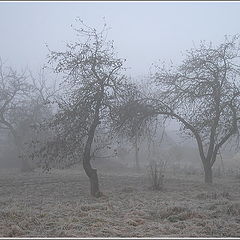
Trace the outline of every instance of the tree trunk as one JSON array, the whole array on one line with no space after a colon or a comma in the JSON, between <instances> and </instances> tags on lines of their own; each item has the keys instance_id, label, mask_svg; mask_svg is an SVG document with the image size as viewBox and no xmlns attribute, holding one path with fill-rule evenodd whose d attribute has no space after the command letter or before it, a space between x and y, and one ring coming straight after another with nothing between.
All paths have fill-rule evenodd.
<instances>
[{"instance_id":1,"label":"tree trunk","mask_svg":"<svg viewBox=\"0 0 240 240\"><path fill-rule=\"evenodd\" d=\"M90 128L87 141L85 146L83 158L83 167L86 173L89 178L90 182L90 192L92 196L96 197L100 197L101 195L100 190L99 192L99 187L97 171L96 169L93 169L90 163L91 158L90 153L94 135L97 124L95 127L93 123L92 126Z\"/></svg>"},{"instance_id":2,"label":"tree trunk","mask_svg":"<svg viewBox=\"0 0 240 240\"><path fill-rule=\"evenodd\" d=\"M83 158L83 167L86 173L89 178L90 182L90 192L92 196L96 197L100 197L101 195L101 193L99 189L99 185L97 171L96 169L93 169L90 163L90 159Z\"/></svg>"},{"instance_id":3,"label":"tree trunk","mask_svg":"<svg viewBox=\"0 0 240 240\"><path fill-rule=\"evenodd\" d=\"M83 167L86 173L89 178L90 182L90 192L92 196L96 197L100 197L101 195L101 193L99 189L99 184L98 179L97 170L92 168L90 161L91 159L90 150L91 152L91 146L93 141L95 130L98 124L96 122L92 124L90 128L87 141L85 146L83 158Z\"/></svg>"},{"instance_id":4,"label":"tree trunk","mask_svg":"<svg viewBox=\"0 0 240 240\"><path fill-rule=\"evenodd\" d=\"M139 171L140 170L139 159L139 154L138 139L138 133L136 133L135 140L135 167L136 171Z\"/></svg>"},{"instance_id":5,"label":"tree trunk","mask_svg":"<svg viewBox=\"0 0 240 240\"><path fill-rule=\"evenodd\" d=\"M87 140L84 148L83 159L83 167L86 173L89 178L90 182L90 192L92 196L96 197L100 197L102 194L99 189L99 184L98 179L97 170L92 168L90 161L91 159L91 148L97 126L101 123L99 119L99 113L100 109L101 99L99 99L95 110L93 121L89 129L88 134Z\"/></svg>"},{"instance_id":6,"label":"tree trunk","mask_svg":"<svg viewBox=\"0 0 240 240\"><path fill-rule=\"evenodd\" d=\"M212 184L213 182L212 170L212 166L209 164L204 164L204 169L205 179L205 183L208 184Z\"/></svg>"},{"instance_id":7,"label":"tree trunk","mask_svg":"<svg viewBox=\"0 0 240 240\"><path fill-rule=\"evenodd\" d=\"M19 161L20 159L21 165L21 171L24 172L32 172L34 168L33 168L29 162L23 155L22 145L20 141L21 140L17 138L19 137L15 137L15 143L17 148L18 156Z\"/></svg>"}]
</instances>

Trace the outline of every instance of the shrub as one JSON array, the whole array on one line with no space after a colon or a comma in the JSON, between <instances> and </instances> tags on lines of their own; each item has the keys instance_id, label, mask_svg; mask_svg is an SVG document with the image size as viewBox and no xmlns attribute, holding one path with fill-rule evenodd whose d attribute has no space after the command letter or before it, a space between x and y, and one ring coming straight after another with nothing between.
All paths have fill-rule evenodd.
<instances>
[{"instance_id":1,"label":"shrub","mask_svg":"<svg viewBox=\"0 0 240 240\"><path fill-rule=\"evenodd\" d=\"M162 190L163 188L164 179L164 175L166 168L166 161L159 160L161 161L151 161L148 168L148 173L150 180L151 184L151 188L154 190Z\"/></svg>"}]
</instances>

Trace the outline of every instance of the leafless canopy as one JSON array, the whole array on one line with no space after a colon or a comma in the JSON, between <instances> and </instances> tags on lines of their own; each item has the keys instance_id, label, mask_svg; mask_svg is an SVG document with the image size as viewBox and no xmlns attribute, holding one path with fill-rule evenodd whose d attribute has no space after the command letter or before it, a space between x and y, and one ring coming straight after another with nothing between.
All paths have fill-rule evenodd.
<instances>
[{"instance_id":1,"label":"leafless canopy","mask_svg":"<svg viewBox=\"0 0 240 240\"><path fill-rule=\"evenodd\" d=\"M10 130L12 134L16 137L17 135L15 130L16 120L16 114L19 117L18 113L23 111L24 107L27 103L27 100L31 86L27 81L26 71L19 73L11 68L5 68L3 63L0 59L0 128Z\"/></svg>"},{"instance_id":2,"label":"leafless canopy","mask_svg":"<svg viewBox=\"0 0 240 240\"><path fill-rule=\"evenodd\" d=\"M230 138L238 133L240 114L240 90L239 37L235 36L230 39L226 37L225 42L217 46L203 42L202 41L199 48L194 48L187 52L186 57L182 64L177 67L171 66L167 68L164 64L156 67L156 72L152 75L153 83L155 90L151 95L143 97L133 103L143 107L135 109L135 116L143 116L139 120L144 119L158 115L163 115L169 118L173 118L179 121L182 126L181 130L186 134L195 138L197 142L200 155L204 166L205 172L210 170L216 160L216 157L220 149ZM205 182L211 182L211 175ZM134 106L130 111L134 114Z\"/></svg>"},{"instance_id":3,"label":"leafless canopy","mask_svg":"<svg viewBox=\"0 0 240 240\"><path fill-rule=\"evenodd\" d=\"M61 73L64 79L62 85L65 89L64 95L58 102L59 111L50 126L57 131L57 137L48 146L45 150L48 152L56 149L51 157L55 160L58 155L68 156L72 153L78 153L78 161L83 161L83 166L91 182L91 194L95 196L99 195L97 175L96 170L92 168L90 164L92 145L97 133L101 128L110 129L112 116L112 108L121 98L123 93L128 85L126 78L123 73L123 64L125 60L117 57L113 45L113 41L108 41L107 38L108 29L105 23L103 29L99 31L86 25L80 19L80 28L75 29L79 39L73 43L67 44L66 51L60 52L50 51L49 58L49 63L53 65L54 72ZM60 158L65 162L67 158Z\"/></svg>"}]
</instances>

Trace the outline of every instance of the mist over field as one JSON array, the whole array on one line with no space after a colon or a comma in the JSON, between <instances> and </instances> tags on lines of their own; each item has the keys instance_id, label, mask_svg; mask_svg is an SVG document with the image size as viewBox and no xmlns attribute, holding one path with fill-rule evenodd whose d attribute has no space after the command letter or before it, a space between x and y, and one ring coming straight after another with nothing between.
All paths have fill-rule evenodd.
<instances>
[{"instance_id":1,"label":"mist over field","mask_svg":"<svg viewBox=\"0 0 240 240\"><path fill-rule=\"evenodd\" d=\"M240 61L239 2L0 2L0 27L2 31L0 42L0 238L21 237L25 238L44 237L72 237L76 238L115 237L149 238L170 237L240 237L240 163L239 140L240 114Z\"/></svg>"}]
</instances>

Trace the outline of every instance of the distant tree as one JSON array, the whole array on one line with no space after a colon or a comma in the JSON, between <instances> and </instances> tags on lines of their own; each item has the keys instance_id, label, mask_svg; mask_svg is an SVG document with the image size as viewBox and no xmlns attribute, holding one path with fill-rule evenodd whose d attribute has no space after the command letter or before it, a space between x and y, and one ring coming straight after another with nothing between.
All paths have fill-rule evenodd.
<instances>
[{"instance_id":1,"label":"distant tree","mask_svg":"<svg viewBox=\"0 0 240 240\"><path fill-rule=\"evenodd\" d=\"M31 90L31 86L27 80L26 72L18 73L10 67L5 69L4 68L2 61L0 61L0 129L9 130L13 138L18 151L18 155L21 156L23 147L22 142L23 144L21 137L18 133L17 128L18 123L24 120L20 118L18 113L23 111L24 107L29 96ZM22 157L22 170L27 171L31 170L31 169L27 161ZM19 117L16 120L16 114ZM22 113L20 117L23 117Z\"/></svg>"},{"instance_id":2,"label":"distant tree","mask_svg":"<svg viewBox=\"0 0 240 240\"><path fill-rule=\"evenodd\" d=\"M37 148L38 150L45 140L51 136L51 130L47 129L43 132L41 127L53 117L53 111L54 107L53 104L57 96L58 91L61 90L57 86L56 80L50 81L49 77L45 71L42 67L35 77L30 71L29 80L31 87L31 93L28 98L24 107L22 107L22 110L15 115L16 123L16 130L18 134L21 138L22 143L24 143L24 147L22 150L22 158L29 159L32 165L38 165L41 159L36 160L34 156ZM18 119L23 119L19 122Z\"/></svg>"},{"instance_id":3,"label":"distant tree","mask_svg":"<svg viewBox=\"0 0 240 240\"><path fill-rule=\"evenodd\" d=\"M216 46L202 42L199 48L194 48L187 52L186 58L180 66L176 67L172 66L168 68L164 66L157 66L156 72L153 77L155 91L150 96L139 99L134 103L143 107L137 109L131 108L130 110L135 117L139 116L144 119L158 115L162 115L168 118L177 120L182 126L180 130L187 136L195 138L205 173L205 182L211 184L212 182L212 167L221 148L229 140L238 134L240 115L240 88L239 37L235 35L232 39L226 38L225 42Z\"/></svg>"},{"instance_id":4,"label":"distant tree","mask_svg":"<svg viewBox=\"0 0 240 240\"><path fill-rule=\"evenodd\" d=\"M40 116L43 117L43 113L45 114L49 114L49 111L47 112L46 100L43 99L45 87L43 85L38 87L35 81L31 82L31 79L27 71L20 73L16 71L9 67L4 68L2 61L0 61L0 129L8 130L13 138L14 143L17 149L18 156L21 160L21 165L22 171L30 171L33 169L26 156L25 151L25 143L27 142L30 132L32 132L32 126L40 121Z\"/></svg>"},{"instance_id":5,"label":"distant tree","mask_svg":"<svg viewBox=\"0 0 240 240\"><path fill-rule=\"evenodd\" d=\"M91 167L91 163L93 148L93 144L99 130L105 129L105 134L109 134L112 107L118 100L127 85L125 76L122 73L124 60L117 57L114 51L113 42L106 40L108 30L105 24L100 33L96 29L86 26L80 19L81 28L75 30L79 38L76 43L67 44L67 49L63 52L50 51L49 58L49 63L53 64L54 72L63 74L64 79L62 85L65 86L65 94L58 102L59 111L50 125L57 130L57 135L43 152L49 157L48 153L55 149L53 154L51 154L51 159L55 159L60 155L70 156L73 152L76 156L70 159L74 159L77 156L82 159L84 169L90 181L91 195L97 197L101 196L98 179L97 170ZM67 157L61 160L67 161Z\"/></svg>"},{"instance_id":6,"label":"distant tree","mask_svg":"<svg viewBox=\"0 0 240 240\"><path fill-rule=\"evenodd\" d=\"M115 132L119 135L119 137L130 143L133 147L135 155L134 160L134 166L137 171L141 170L140 169L139 157L140 143L147 139L148 143L151 144L156 133L157 127L161 126L162 119L157 116L149 116L147 106L141 103L143 98L144 100L148 91L146 86L139 83L133 83L130 88L126 89L125 93L122 97L118 105L115 105L112 112L113 122L113 128Z\"/></svg>"}]
</instances>

